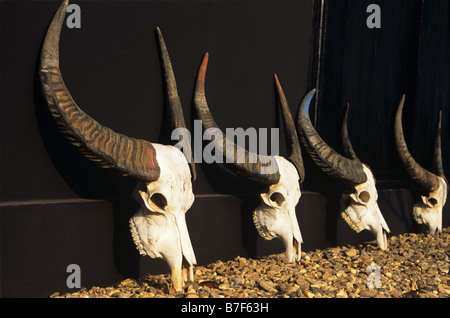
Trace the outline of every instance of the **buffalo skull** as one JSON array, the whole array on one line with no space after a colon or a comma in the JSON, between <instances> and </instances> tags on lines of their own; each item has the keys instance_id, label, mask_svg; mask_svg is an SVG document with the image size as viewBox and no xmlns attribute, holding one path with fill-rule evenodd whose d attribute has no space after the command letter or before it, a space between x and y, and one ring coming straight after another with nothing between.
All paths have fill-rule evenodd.
<instances>
[{"instance_id":1,"label":"buffalo skull","mask_svg":"<svg viewBox=\"0 0 450 318\"><path fill-rule=\"evenodd\" d=\"M277 238L282 241L286 249L285 254L289 262L299 261L301 257L301 247L302 239L295 209L301 195L299 183L304 180L304 170L300 147L294 123L286 100L276 75L275 80L284 122L286 142L288 150L288 157L260 155L246 150L224 137L214 120L207 104L205 94L205 78L209 55L206 53L200 66L197 78L194 101L197 116L202 122L203 130L211 129L217 131L214 139L211 143L215 144L215 148L225 159L223 163L232 171L265 187L265 191L260 193L261 203L253 212L253 220L260 236L267 240Z\"/></svg>"},{"instance_id":2,"label":"buffalo skull","mask_svg":"<svg viewBox=\"0 0 450 318\"><path fill-rule=\"evenodd\" d=\"M193 163L189 166L187 159L179 149L170 145L163 145L129 137L115 132L97 122L78 107L64 83L59 66L59 39L68 3L67 0L61 4L48 29L41 52L40 79L43 93L51 114L64 137L89 160L101 167L138 181L136 189L141 207L130 220L130 226L133 239L140 253L155 258L162 258L167 262L171 270L171 277L175 290L182 291L183 279L193 280L193 267L196 263L185 220L185 214L194 201L192 182L195 178L195 167ZM158 38L166 88L166 97L172 126L186 128L170 59L161 32L157 29Z\"/></svg>"},{"instance_id":3,"label":"buffalo skull","mask_svg":"<svg viewBox=\"0 0 450 318\"><path fill-rule=\"evenodd\" d=\"M343 183L350 190L344 194L345 207L341 214L343 218L352 229L359 233L361 230L368 230L375 236L379 246L383 250L387 250L387 245L386 232L390 232L387 224L382 215L377 203L378 196L375 184L375 179L369 167L358 159L355 153L348 137L347 127L348 105L345 112L342 123L342 138L344 150L344 156L340 155L321 138L311 123L309 116L309 107L316 91L314 88L304 98L301 103L297 119L297 127L303 143L308 153L317 166L325 173L331 177Z\"/></svg>"},{"instance_id":4,"label":"buffalo skull","mask_svg":"<svg viewBox=\"0 0 450 318\"><path fill-rule=\"evenodd\" d=\"M436 174L426 170L416 162L409 151L405 141L402 125L402 115L405 99L405 95L403 95L398 107L395 119L395 141L399 157L406 172L415 185L413 190L415 202L413 208L413 216L416 222L427 226L430 234L434 234L437 231L442 231L442 209L446 202L448 188L448 184L443 171L440 130L441 130L441 112L440 112L435 136L434 151L433 156Z\"/></svg>"}]
</instances>

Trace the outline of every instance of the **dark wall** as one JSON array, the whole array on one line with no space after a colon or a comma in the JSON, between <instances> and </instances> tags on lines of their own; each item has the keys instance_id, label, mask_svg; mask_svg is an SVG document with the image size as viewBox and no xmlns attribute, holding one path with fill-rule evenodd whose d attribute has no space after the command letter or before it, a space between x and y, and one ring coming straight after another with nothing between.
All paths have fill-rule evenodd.
<instances>
[{"instance_id":1,"label":"dark wall","mask_svg":"<svg viewBox=\"0 0 450 318\"><path fill-rule=\"evenodd\" d=\"M403 186L404 174L397 155L393 135L395 114L402 95L407 94L403 115L403 123L405 136L409 149L418 162L426 168L431 169L432 148L439 110L442 110L442 149L446 176L450 173L449 159L450 155L450 134L449 63L450 59L449 42L449 2L445 0L405 1L382 0L378 1L327 0L322 8L317 2L316 19L316 29L322 28L316 34L317 54L312 66L313 70L309 86L318 88L317 112L315 116L317 129L328 143L336 149L340 149L340 119L347 103L350 104L348 124L349 135L356 152L360 159L371 167L380 186L384 187ZM381 28L367 28L366 19L371 14L365 12L370 3L378 4L381 11Z\"/></svg>"},{"instance_id":2,"label":"dark wall","mask_svg":"<svg viewBox=\"0 0 450 318\"><path fill-rule=\"evenodd\" d=\"M359 156L373 167L377 179L385 181L379 195L379 205L393 234L419 230L411 217L411 198L408 190L402 189L404 177L396 158L391 139L393 113L404 90L410 98L405 109L405 134L419 160L427 160L426 151L421 152L421 145L430 141L438 105L444 109L443 133L444 167L449 170L448 92L442 89L448 81L448 44L448 3L442 1L382 1L382 30L365 30L366 1L299 1L77 1L81 8L81 29L62 28L60 53L62 74L71 94L82 109L102 124L129 136L157 142L165 141L162 83L155 33L156 25L161 28L170 54L188 127L192 128L191 103L197 70L205 51L210 53L206 87L209 106L220 127L273 128L281 125L274 92L273 73L277 73L294 115L303 95L319 82L317 128L325 139L338 150L337 122L331 119L340 117L345 103L350 102L349 134ZM66 292L67 265L74 263L80 265L82 286L107 285L127 277L138 277L146 273L164 273L169 270L163 261L139 256L129 234L128 221L136 209L136 203L129 198L135 182L110 175L89 163L65 141L55 126L41 97L37 71L40 50L47 27L60 1L0 1L1 62L0 84L0 297L45 297L55 291ZM257 189L252 183L237 177L217 165L198 164L198 178L194 185L196 200L187 214L188 228L199 265L236 256L255 257L284 251L280 241L264 241L258 235L252 222L252 209L258 204ZM302 197L296 209L304 243L302 247L305 251L337 244L358 244L372 239L370 233L354 233L339 216L340 192L305 158L307 168ZM284 154L283 130L280 130L280 152ZM440 90L432 82L440 82ZM444 225L450 224L446 215Z\"/></svg>"}]
</instances>

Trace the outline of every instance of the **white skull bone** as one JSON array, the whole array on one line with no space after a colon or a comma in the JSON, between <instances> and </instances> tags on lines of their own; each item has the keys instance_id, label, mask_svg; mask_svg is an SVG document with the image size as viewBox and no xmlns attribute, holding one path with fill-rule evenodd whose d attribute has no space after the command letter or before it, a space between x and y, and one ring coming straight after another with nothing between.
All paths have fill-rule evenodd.
<instances>
[{"instance_id":1,"label":"white skull bone","mask_svg":"<svg viewBox=\"0 0 450 318\"><path fill-rule=\"evenodd\" d=\"M413 211L413 215L416 222L420 224L425 224L427 227L428 225L429 233L433 235L437 231L442 232L442 209L446 202L448 187L448 185L444 178L437 176L439 182L439 186L436 190L431 192L426 196L420 195L421 200L414 204Z\"/></svg>"},{"instance_id":2,"label":"white skull bone","mask_svg":"<svg viewBox=\"0 0 450 318\"><path fill-rule=\"evenodd\" d=\"M296 167L283 157L274 156L279 168L280 178L279 182L270 186L268 191L260 194L261 200L261 204L253 211L253 219L260 236L267 240L277 238L282 241L286 249L285 255L289 262L299 261L301 257L301 248L302 238L296 215L295 208L299 200L301 195L299 183L299 176Z\"/></svg>"},{"instance_id":3,"label":"white skull bone","mask_svg":"<svg viewBox=\"0 0 450 318\"><path fill-rule=\"evenodd\" d=\"M367 181L354 187L355 191L347 195L349 200L347 200L348 204L345 208L341 215L351 228L357 232L364 230L370 231L376 238L379 247L383 250L387 250L387 243L386 232L391 232L381 213L380 209L377 202L378 198L378 194L375 185L375 179L370 169L363 163L363 172L367 175Z\"/></svg>"},{"instance_id":4,"label":"white skull bone","mask_svg":"<svg viewBox=\"0 0 450 318\"><path fill-rule=\"evenodd\" d=\"M142 206L130 220L130 227L133 239L141 255L147 255L153 258L161 258L165 260L171 269L171 278L176 291L182 291L184 280L193 280L193 267L196 263L195 256L189 236L185 218L185 214L194 202L191 179L191 172L182 152L175 147L157 144L153 144L156 150L157 158L161 171L159 179L150 183L146 183L144 188L142 184L137 186L135 191Z\"/></svg>"}]
</instances>

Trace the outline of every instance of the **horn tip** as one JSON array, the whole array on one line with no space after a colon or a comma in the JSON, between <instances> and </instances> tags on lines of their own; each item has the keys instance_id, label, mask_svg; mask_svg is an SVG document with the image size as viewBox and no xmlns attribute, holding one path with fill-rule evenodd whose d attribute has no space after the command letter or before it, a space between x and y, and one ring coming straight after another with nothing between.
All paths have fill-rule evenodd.
<instances>
[{"instance_id":1,"label":"horn tip","mask_svg":"<svg viewBox=\"0 0 450 318\"><path fill-rule=\"evenodd\" d=\"M276 73L274 73L274 77L275 83L277 87L277 88L279 91L282 90L281 87L279 80Z\"/></svg>"},{"instance_id":2,"label":"horn tip","mask_svg":"<svg viewBox=\"0 0 450 318\"><path fill-rule=\"evenodd\" d=\"M160 43L163 42L164 42L163 36L160 28L157 26L155 30L156 30L157 36Z\"/></svg>"},{"instance_id":3,"label":"horn tip","mask_svg":"<svg viewBox=\"0 0 450 318\"><path fill-rule=\"evenodd\" d=\"M210 53L206 52L202 60L201 67L206 69L209 59L209 54Z\"/></svg>"},{"instance_id":4,"label":"horn tip","mask_svg":"<svg viewBox=\"0 0 450 318\"><path fill-rule=\"evenodd\" d=\"M404 93L401 98L400 102L398 106L398 110L400 113L403 109L406 97L406 96Z\"/></svg>"},{"instance_id":5,"label":"horn tip","mask_svg":"<svg viewBox=\"0 0 450 318\"><path fill-rule=\"evenodd\" d=\"M304 111L307 115L309 112L310 104L317 90L318 89L314 88L306 95L301 104L301 109L302 107Z\"/></svg>"}]
</instances>

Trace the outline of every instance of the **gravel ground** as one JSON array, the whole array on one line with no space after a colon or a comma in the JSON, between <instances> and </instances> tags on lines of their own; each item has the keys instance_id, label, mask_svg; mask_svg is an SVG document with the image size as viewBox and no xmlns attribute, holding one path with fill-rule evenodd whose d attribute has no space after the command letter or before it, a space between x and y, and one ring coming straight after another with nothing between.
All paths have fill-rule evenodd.
<instances>
[{"instance_id":1,"label":"gravel ground","mask_svg":"<svg viewBox=\"0 0 450 318\"><path fill-rule=\"evenodd\" d=\"M169 275L147 275L137 280L127 279L107 288L93 287L89 289L83 288L76 292L61 295L56 292L49 297L54 298L139 298L144 297L169 298L325 298L450 298L450 228L446 228L443 232L435 235L409 233L388 238L389 250L383 251L372 245L346 246L303 252L300 263L288 263L283 254L273 255L252 259L240 257L224 262L219 260L206 266L195 266L195 282L187 282L184 293L177 294L171 285ZM371 264L376 264L379 269L379 287L368 287L368 278L376 277L377 272L366 271Z\"/></svg>"}]
</instances>

